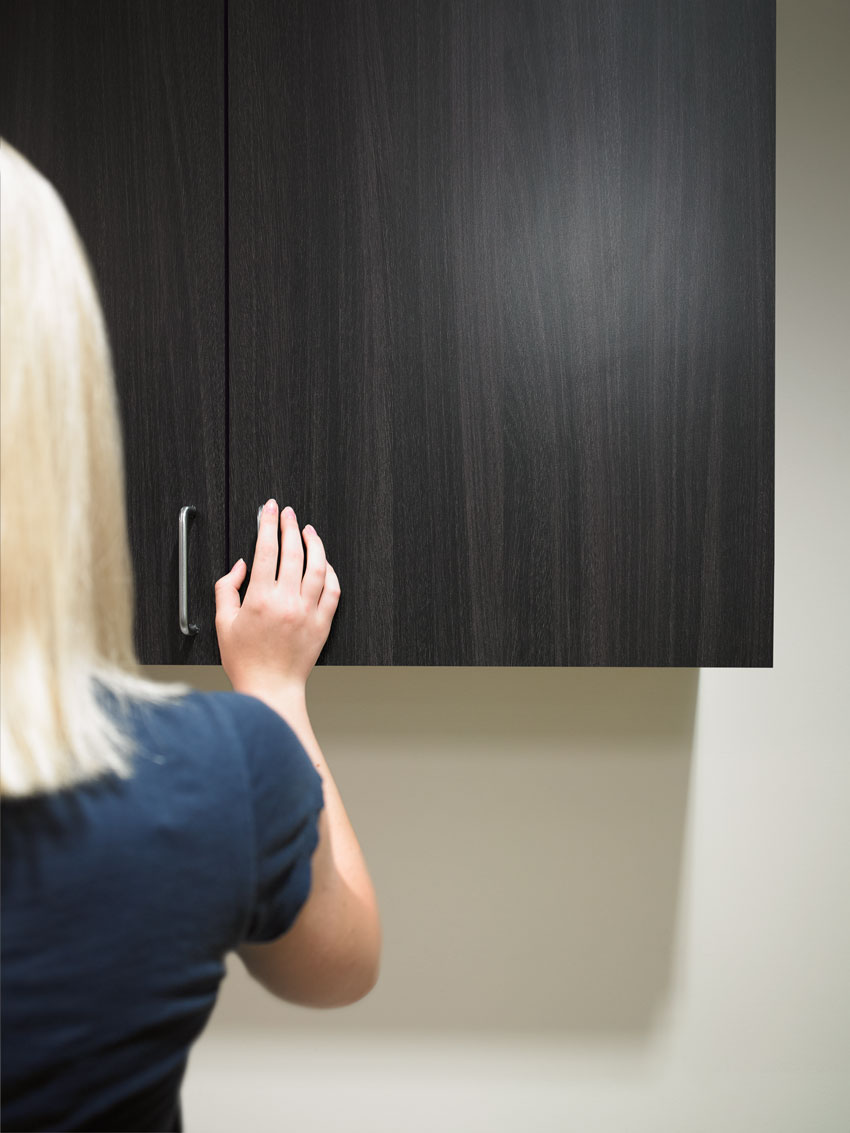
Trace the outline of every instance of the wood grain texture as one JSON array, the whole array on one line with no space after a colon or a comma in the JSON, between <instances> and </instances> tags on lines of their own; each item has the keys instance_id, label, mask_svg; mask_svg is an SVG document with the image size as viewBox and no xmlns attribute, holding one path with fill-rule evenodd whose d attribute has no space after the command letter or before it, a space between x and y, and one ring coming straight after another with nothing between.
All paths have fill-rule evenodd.
<instances>
[{"instance_id":1,"label":"wood grain texture","mask_svg":"<svg viewBox=\"0 0 850 1133\"><path fill-rule=\"evenodd\" d=\"M136 579L136 644L143 663L216 663L219 659L214 626L214 580L226 571L225 470L224 5L203 0L73 0L3 0L0 12L4 64L0 70L0 132L58 188L83 239L95 270L113 348L125 446L128 523ZM179 632L177 606L177 523L180 506L192 503L199 509L190 534L190 617L202 627L197 637L187 638Z\"/></svg>"},{"instance_id":2,"label":"wood grain texture","mask_svg":"<svg viewBox=\"0 0 850 1133\"><path fill-rule=\"evenodd\" d=\"M256 507L272 494L319 530L342 582L343 597L322 662L347 664L764 666L772 664L773 538L774 6L769 1L396 3L368 0L230 0L231 560L253 553Z\"/></svg>"}]
</instances>

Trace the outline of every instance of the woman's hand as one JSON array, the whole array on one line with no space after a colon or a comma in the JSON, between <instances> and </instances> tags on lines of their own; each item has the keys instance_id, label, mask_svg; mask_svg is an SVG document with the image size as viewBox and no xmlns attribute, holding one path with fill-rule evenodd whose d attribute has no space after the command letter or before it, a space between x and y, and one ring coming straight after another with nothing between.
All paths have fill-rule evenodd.
<instances>
[{"instance_id":1,"label":"woman's hand","mask_svg":"<svg viewBox=\"0 0 850 1133\"><path fill-rule=\"evenodd\" d=\"M244 601L240 606L239 590L248 568L242 558L215 585L216 611L215 623L223 666L235 690L254 695L261 691L302 691L327 638L340 595L340 583L332 566L327 562L322 541L310 524L302 532L307 546L307 564L305 573L302 538L293 509L287 506L281 514L281 559L279 575L275 580L278 553L277 504L272 499L265 505L261 517L251 577Z\"/></svg>"}]
</instances>

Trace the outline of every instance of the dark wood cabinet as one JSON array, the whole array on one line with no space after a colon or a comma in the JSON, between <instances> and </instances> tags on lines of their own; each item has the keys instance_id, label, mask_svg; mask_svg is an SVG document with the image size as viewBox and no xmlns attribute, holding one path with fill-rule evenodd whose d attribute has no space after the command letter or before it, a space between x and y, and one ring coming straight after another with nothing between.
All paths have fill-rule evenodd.
<instances>
[{"instance_id":1,"label":"dark wood cabinet","mask_svg":"<svg viewBox=\"0 0 850 1133\"><path fill-rule=\"evenodd\" d=\"M222 6L195 0L4 0L0 6L0 132L58 188L87 248L99 287L113 353L125 449L127 516L136 587L135 638L142 663L219 663L213 586L226 560L224 98L224 15ZM183 505L195 505L188 562L192 617L202 632L186 637L178 627L178 514Z\"/></svg>"},{"instance_id":2,"label":"dark wood cabinet","mask_svg":"<svg viewBox=\"0 0 850 1133\"><path fill-rule=\"evenodd\" d=\"M258 506L271 494L318 529L343 584L342 600L321 662L346 665L772 665L773 586L774 4L763 0L394 3L359 0L230 0L225 4L92 4L7 3L1 128L62 190L95 261L114 340L125 415L130 506L143 661L216 661L212 582L241 555L251 564ZM199 507L189 560L196 638L182 638L176 616L176 519L184 502Z\"/></svg>"}]
</instances>

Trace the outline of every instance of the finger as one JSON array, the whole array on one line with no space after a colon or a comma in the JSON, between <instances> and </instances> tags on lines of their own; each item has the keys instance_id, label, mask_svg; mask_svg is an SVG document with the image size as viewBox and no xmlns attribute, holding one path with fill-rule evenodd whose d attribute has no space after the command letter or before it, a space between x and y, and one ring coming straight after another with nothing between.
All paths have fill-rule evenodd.
<instances>
[{"instance_id":1,"label":"finger","mask_svg":"<svg viewBox=\"0 0 850 1133\"><path fill-rule=\"evenodd\" d=\"M327 562L326 567L325 585L317 608L329 617L332 617L336 610L340 595L340 583L335 571L331 564Z\"/></svg>"},{"instance_id":2,"label":"finger","mask_svg":"<svg viewBox=\"0 0 850 1133\"><path fill-rule=\"evenodd\" d=\"M317 605L325 584L326 570L326 557L323 543L317 532L311 525L307 525L303 530L304 539L307 545L306 568L301 584L301 596L312 605Z\"/></svg>"},{"instance_id":3,"label":"finger","mask_svg":"<svg viewBox=\"0 0 850 1133\"><path fill-rule=\"evenodd\" d=\"M216 622L222 621L227 625L241 608L239 590L247 571L247 565L241 557L227 574L217 580L215 586Z\"/></svg>"},{"instance_id":4,"label":"finger","mask_svg":"<svg viewBox=\"0 0 850 1133\"><path fill-rule=\"evenodd\" d=\"M300 530L294 511L291 507L286 507L281 514L282 535L281 540L281 562L278 583L283 589L296 595L300 594L304 562L303 547Z\"/></svg>"},{"instance_id":5,"label":"finger","mask_svg":"<svg viewBox=\"0 0 850 1133\"><path fill-rule=\"evenodd\" d=\"M250 588L265 589L274 586L278 557L277 503L271 499L262 510L251 574Z\"/></svg>"}]
</instances>

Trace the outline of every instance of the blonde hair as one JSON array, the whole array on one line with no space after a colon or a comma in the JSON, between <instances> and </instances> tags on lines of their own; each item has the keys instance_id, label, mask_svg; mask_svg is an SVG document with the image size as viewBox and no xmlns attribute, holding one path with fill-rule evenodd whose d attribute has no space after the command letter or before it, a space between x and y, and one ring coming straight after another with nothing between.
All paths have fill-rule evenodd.
<instances>
[{"instance_id":1,"label":"blonde hair","mask_svg":"<svg viewBox=\"0 0 850 1133\"><path fill-rule=\"evenodd\" d=\"M56 791L111 772L126 778L132 774L133 736L121 730L99 698L96 681L113 694L122 710L133 700L160 704L193 691L187 683L162 684L143 677L133 642L134 584L126 524L123 449L110 349L94 280L83 245L57 191L15 149L0 139L0 611L0 794L9 797Z\"/></svg>"}]
</instances>

